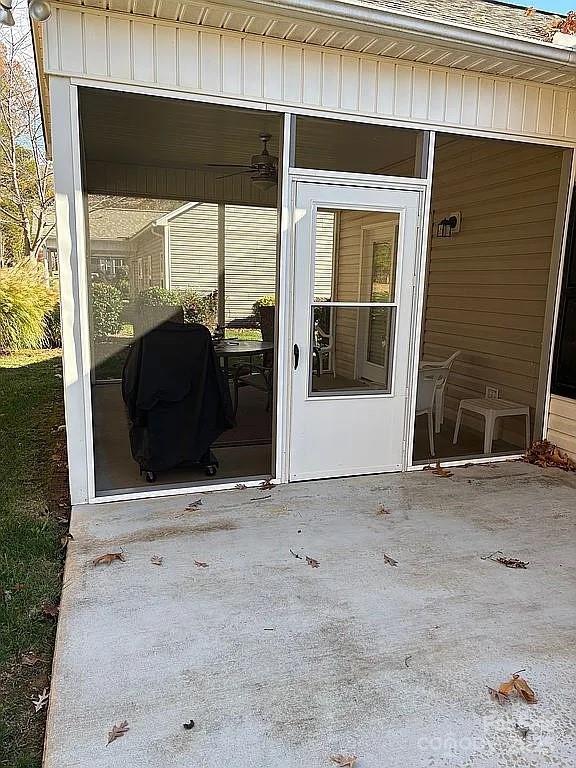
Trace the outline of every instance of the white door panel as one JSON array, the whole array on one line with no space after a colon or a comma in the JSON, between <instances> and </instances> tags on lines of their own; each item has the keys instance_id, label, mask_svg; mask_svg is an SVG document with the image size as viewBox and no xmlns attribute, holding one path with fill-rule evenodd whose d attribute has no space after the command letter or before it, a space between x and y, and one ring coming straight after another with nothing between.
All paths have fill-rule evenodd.
<instances>
[{"instance_id":1,"label":"white door panel","mask_svg":"<svg viewBox=\"0 0 576 768\"><path fill-rule=\"evenodd\" d=\"M309 182L296 183L294 314L293 325L294 357L291 412L290 476L292 480L339 476L397 470L403 467L411 325L420 192ZM332 296L320 291L320 268L323 287L326 283L326 224L332 219Z\"/></svg>"}]
</instances>

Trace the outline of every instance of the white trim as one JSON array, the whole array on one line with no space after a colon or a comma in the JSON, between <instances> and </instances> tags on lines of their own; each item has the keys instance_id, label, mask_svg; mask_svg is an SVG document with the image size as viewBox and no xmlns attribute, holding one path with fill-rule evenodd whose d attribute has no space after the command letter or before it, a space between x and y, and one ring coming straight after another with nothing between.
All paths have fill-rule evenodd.
<instances>
[{"instance_id":1,"label":"white trim","mask_svg":"<svg viewBox=\"0 0 576 768\"><path fill-rule=\"evenodd\" d=\"M418 244L420 255L420 261L417 260L415 276L413 322L413 332L410 357L412 366L408 378L410 383L407 395L409 399L409 405L406 410L404 470L410 469L413 465L413 452L415 432L416 404L419 362L424 330L424 303L426 295L427 272L429 257L429 238L432 196L432 184L435 158L436 136L435 132L430 131L427 152L423 153L426 161L426 178L428 182L424 195L424 200L422 206L422 215L419 223Z\"/></svg>"},{"instance_id":2,"label":"white trim","mask_svg":"<svg viewBox=\"0 0 576 768\"><path fill-rule=\"evenodd\" d=\"M563 283L564 268L570 211L576 182L576 152L573 151L570 156L569 167L565 156L563 162L553 246L553 262L556 254L557 260L554 271L551 264L545 324L545 331L549 334L547 359L541 361L539 385L539 395L544 399L544 406L542 416L542 435L546 439L549 427L552 372L558 320ZM545 368L545 385L544 392L540 394L540 388L544 377L543 364ZM565 205L561 205L561 198L563 194Z\"/></svg>"},{"instance_id":3,"label":"white trim","mask_svg":"<svg viewBox=\"0 0 576 768\"><path fill-rule=\"evenodd\" d=\"M499 463L517 461L522 458L524 454L519 453L504 456L465 458L461 459L444 461L440 459L433 458L426 464L414 464L406 468L406 471L425 471L427 466L433 467L439 462L443 468L450 467L457 467L471 465L475 465Z\"/></svg>"},{"instance_id":4,"label":"white trim","mask_svg":"<svg viewBox=\"0 0 576 768\"><path fill-rule=\"evenodd\" d=\"M197 92L183 91L176 87L172 88L136 84L130 80L118 78L113 82L97 78L74 75L62 75L70 78L71 83L80 87L93 88L189 101L263 111L268 111L295 116L300 115L338 120L346 122L357 122L431 132L452 134L456 136L468 136L568 148L576 148L576 139L557 138L504 131L500 132L487 129L464 127L458 124L438 124L416 120L359 113L343 112L338 109L332 109L303 106L253 98L218 95L210 92Z\"/></svg>"},{"instance_id":5,"label":"white trim","mask_svg":"<svg viewBox=\"0 0 576 768\"><path fill-rule=\"evenodd\" d=\"M160 217L156 220L147 225L134 236L139 234L149 227L154 225L159 226L164 226L178 216L195 207L204 204L201 202L187 202L178 208Z\"/></svg>"},{"instance_id":6,"label":"white trim","mask_svg":"<svg viewBox=\"0 0 576 768\"><path fill-rule=\"evenodd\" d=\"M165 223L164 228L163 246L164 248L164 268L165 272L164 281L166 289L170 290L172 286L171 266L172 262L171 255L170 232L170 225Z\"/></svg>"},{"instance_id":7,"label":"white trim","mask_svg":"<svg viewBox=\"0 0 576 768\"><path fill-rule=\"evenodd\" d=\"M238 485L246 486L246 488L256 488L261 486L263 482L266 482L266 478L255 480L243 480L241 476L232 481L219 483L219 482L209 485L163 489L136 491L130 491L122 493L110 493L110 495L102 495L92 498L88 503L104 503L120 501L128 501L170 496L189 495L198 493L202 493L224 491L237 489Z\"/></svg>"},{"instance_id":8,"label":"white trim","mask_svg":"<svg viewBox=\"0 0 576 768\"><path fill-rule=\"evenodd\" d=\"M292 327L294 307L294 297L292 289L294 269L293 264L293 226L294 192L289 176L289 169L294 153L294 120L292 114L286 113L284 117L281 168L280 192L279 241L277 275L276 330L276 390L275 405L276 447L276 479L281 483L289 482L289 445L291 422L292 350L293 336Z\"/></svg>"}]
</instances>

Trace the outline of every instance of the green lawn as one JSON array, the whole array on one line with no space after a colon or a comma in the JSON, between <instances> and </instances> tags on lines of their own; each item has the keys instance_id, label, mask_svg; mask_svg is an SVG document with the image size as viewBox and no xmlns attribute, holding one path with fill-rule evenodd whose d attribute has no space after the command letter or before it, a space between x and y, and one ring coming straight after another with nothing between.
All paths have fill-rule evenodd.
<instances>
[{"instance_id":1,"label":"green lawn","mask_svg":"<svg viewBox=\"0 0 576 768\"><path fill-rule=\"evenodd\" d=\"M58 428L63 422L61 365L59 352L51 350L26 352L0 357L0 766L12 768L36 768L40 767L45 713L35 714L31 699L48 686L56 622L42 614L45 602L59 603L63 557L60 540L65 531L68 508L64 443L66 435ZM22 664L22 654L30 652L42 658L32 666Z\"/></svg>"}]
</instances>

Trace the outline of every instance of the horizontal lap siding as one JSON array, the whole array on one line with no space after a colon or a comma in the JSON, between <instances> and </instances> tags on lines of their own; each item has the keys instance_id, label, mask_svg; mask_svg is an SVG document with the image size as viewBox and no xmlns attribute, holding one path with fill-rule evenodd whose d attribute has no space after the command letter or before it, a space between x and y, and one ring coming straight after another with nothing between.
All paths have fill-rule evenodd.
<instances>
[{"instance_id":1,"label":"horizontal lap siding","mask_svg":"<svg viewBox=\"0 0 576 768\"><path fill-rule=\"evenodd\" d=\"M192 289L203 295L216 290L218 285L218 205L205 203L198 205L183 212L169 222L170 262L170 284L172 289Z\"/></svg>"},{"instance_id":2,"label":"horizontal lap siding","mask_svg":"<svg viewBox=\"0 0 576 768\"><path fill-rule=\"evenodd\" d=\"M568 398L552 395L550 401L550 406L548 432L547 436L550 441L569 454L572 458L576 460L576 400L572 400Z\"/></svg>"},{"instance_id":3,"label":"horizontal lap siding","mask_svg":"<svg viewBox=\"0 0 576 768\"><path fill-rule=\"evenodd\" d=\"M526 82L415 62L403 62L383 57L236 32L201 29L190 24L176 23L141 18L129 19L111 13L57 7L46 24L45 67L47 74L77 76L156 87L183 92L228 96L286 106L300 106L407 121L573 141L576 137L576 93L570 89Z\"/></svg>"},{"instance_id":4,"label":"horizontal lap siding","mask_svg":"<svg viewBox=\"0 0 576 768\"><path fill-rule=\"evenodd\" d=\"M228 323L237 323L249 320L253 317L253 303L263 296L275 294L276 286L277 232L277 210L267 208L249 208L245 206L225 206L225 253L226 275L226 319Z\"/></svg>"},{"instance_id":5,"label":"horizontal lap siding","mask_svg":"<svg viewBox=\"0 0 576 768\"><path fill-rule=\"evenodd\" d=\"M450 239L432 237L425 322L423 356L427 359L444 359L458 349L463 353L455 362L446 391L447 415L453 419L460 399L483 396L487 385L498 387L501 398L529 405L534 416L551 255L562 154L560 150L536 147L508 147L484 140L459 139L440 145L437 149L432 199L433 219L436 224L444 216L457 211L462 215L461 231ZM522 427L519 420L509 435L519 435ZM484 428L477 420L476 428Z\"/></svg>"},{"instance_id":6,"label":"horizontal lap siding","mask_svg":"<svg viewBox=\"0 0 576 768\"><path fill-rule=\"evenodd\" d=\"M149 275L150 285L155 286L166 286L164 260L164 242L163 237L154 233L148 229L131 241L132 261L136 270L136 275L138 275L137 263L142 260L147 265L145 273ZM144 288L149 287L145 285Z\"/></svg>"}]
</instances>

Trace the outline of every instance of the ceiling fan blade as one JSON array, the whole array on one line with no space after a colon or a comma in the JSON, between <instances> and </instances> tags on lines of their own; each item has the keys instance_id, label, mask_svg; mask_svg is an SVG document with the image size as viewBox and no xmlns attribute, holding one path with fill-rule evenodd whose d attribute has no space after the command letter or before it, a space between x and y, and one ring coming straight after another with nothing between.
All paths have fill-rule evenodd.
<instances>
[{"instance_id":1,"label":"ceiling fan blade","mask_svg":"<svg viewBox=\"0 0 576 768\"><path fill-rule=\"evenodd\" d=\"M234 171L240 169L250 170L251 166L244 164L239 165L237 164L221 164L203 164L191 166L188 167L197 170L206 170L210 171L215 170L227 170Z\"/></svg>"},{"instance_id":2,"label":"ceiling fan blade","mask_svg":"<svg viewBox=\"0 0 576 768\"><path fill-rule=\"evenodd\" d=\"M218 179L216 180L219 180L224 179L236 176L254 172L252 168L248 168L245 170L236 172L222 176L215 177Z\"/></svg>"}]
</instances>

